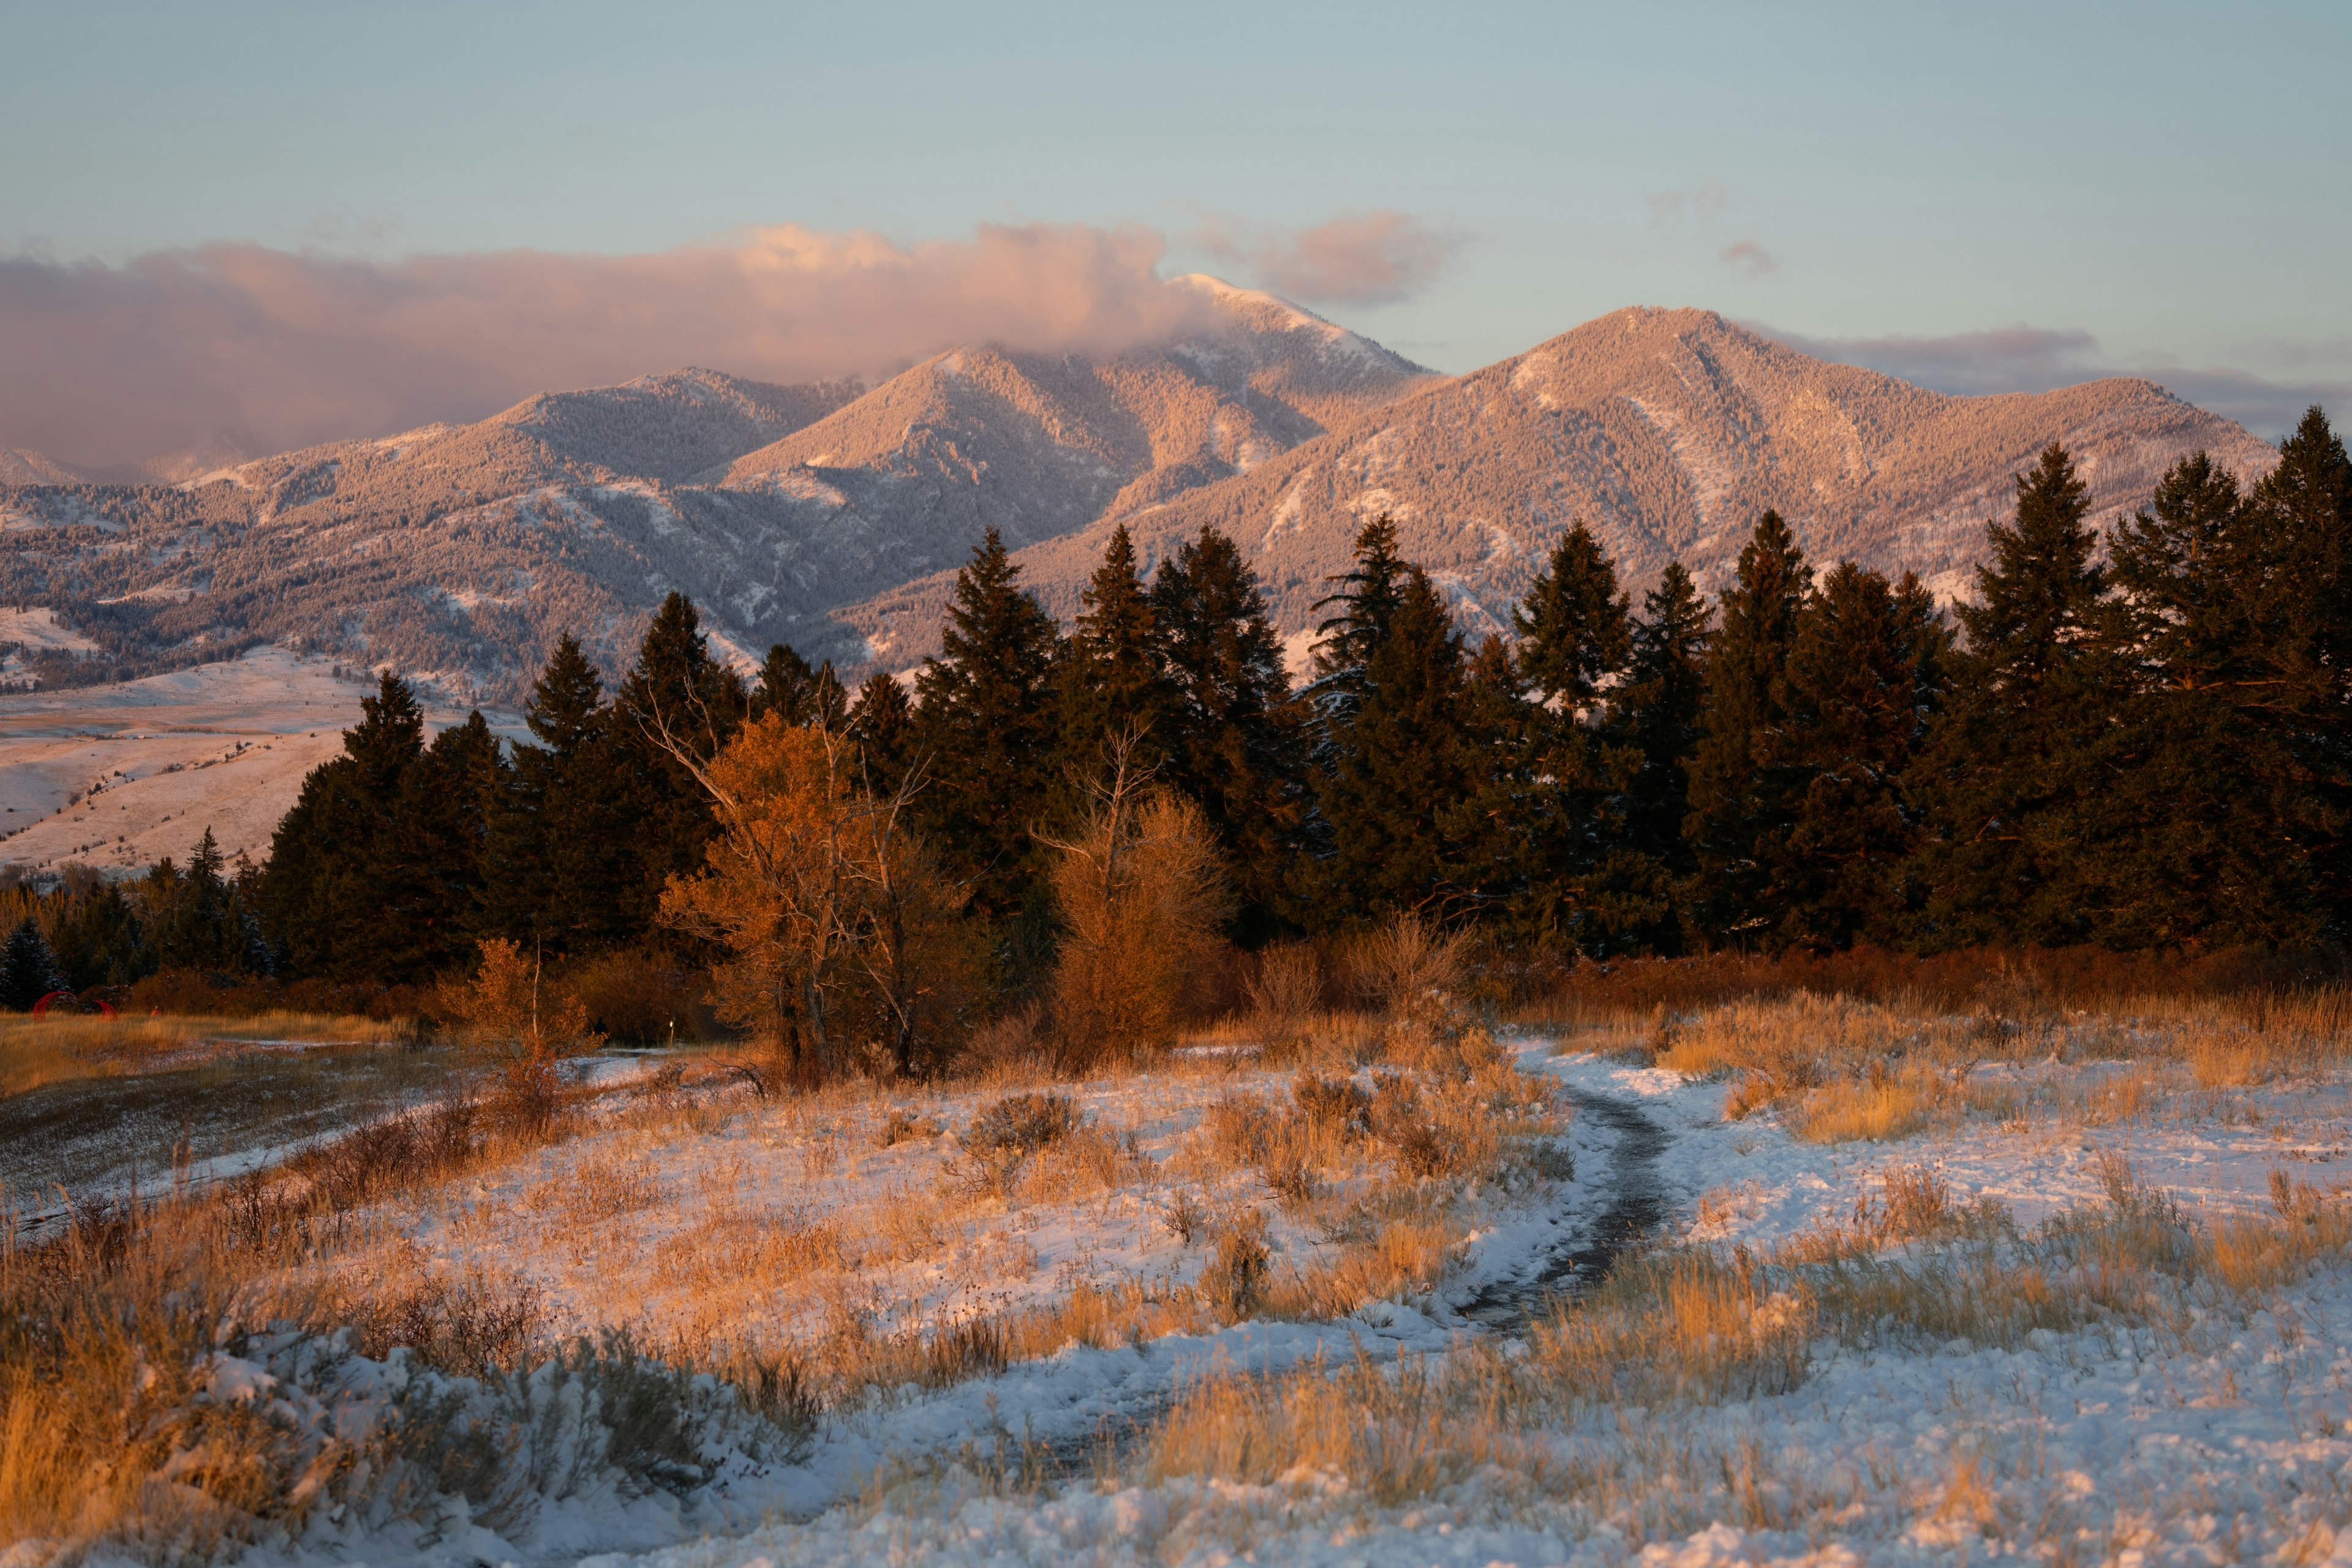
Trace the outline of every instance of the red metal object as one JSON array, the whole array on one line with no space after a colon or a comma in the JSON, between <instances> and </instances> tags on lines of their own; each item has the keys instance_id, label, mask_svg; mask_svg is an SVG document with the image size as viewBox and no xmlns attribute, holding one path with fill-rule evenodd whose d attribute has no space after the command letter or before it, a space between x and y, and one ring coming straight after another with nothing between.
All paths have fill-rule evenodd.
<instances>
[{"instance_id":1,"label":"red metal object","mask_svg":"<svg viewBox=\"0 0 2352 1568\"><path fill-rule=\"evenodd\" d=\"M66 990L57 990L45 994L37 1001L32 1010L32 1016L36 1017L44 1016L53 1003L59 997L72 998L72 992Z\"/></svg>"}]
</instances>

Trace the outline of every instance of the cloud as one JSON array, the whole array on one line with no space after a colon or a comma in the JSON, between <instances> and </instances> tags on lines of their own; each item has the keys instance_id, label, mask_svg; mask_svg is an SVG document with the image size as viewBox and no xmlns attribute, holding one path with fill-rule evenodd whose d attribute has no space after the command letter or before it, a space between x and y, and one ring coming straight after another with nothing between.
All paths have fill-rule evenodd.
<instances>
[{"instance_id":1,"label":"cloud","mask_svg":"<svg viewBox=\"0 0 2352 1568\"><path fill-rule=\"evenodd\" d=\"M1433 231L1411 216L1387 209L1341 216L1307 229L1281 232L1212 217L1192 235L1193 243L1214 256L1244 263L1260 281L1279 293L1310 302L1371 306L1395 302L1413 294L1435 278L1460 247L1460 237Z\"/></svg>"},{"instance_id":2,"label":"cloud","mask_svg":"<svg viewBox=\"0 0 2352 1568\"><path fill-rule=\"evenodd\" d=\"M2109 376L2136 375L2158 382L2177 396L2229 418L2263 437L2278 438L2315 403L2338 409L2352 407L2352 384L2305 379L2272 380L2242 370L2164 364L2134 368L2110 363L2091 333L2080 329L2043 329L2023 325L1939 336L1813 337L1758 325L1755 329L1801 352L1831 361L1864 366L1934 390L1957 395L2040 392Z\"/></svg>"},{"instance_id":3,"label":"cloud","mask_svg":"<svg viewBox=\"0 0 2352 1568\"><path fill-rule=\"evenodd\" d=\"M1708 178L1691 190L1656 193L1648 198L1654 225L1661 226L1685 218L1711 221L1722 216L1727 205L1730 194L1728 189L1719 179Z\"/></svg>"},{"instance_id":4,"label":"cloud","mask_svg":"<svg viewBox=\"0 0 2352 1568\"><path fill-rule=\"evenodd\" d=\"M278 447L485 416L538 391L605 384L693 363L778 382L887 372L958 342L994 340L1041 352L1102 352L1159 340L1206 323L1206 300L1158 277L1165 240L1149 228L984 225L968 239L901 245L867 232L825 232L788 225L751 229L728 242L618 258L520 251L431 256L380 264L236 244L155 253L119 265L0 258L0 442L79 462L125 462L239 429Z\"/></svg>"},{"instance_id":5,"label":"cloud","mask_svg":"<svg viewBox=\"0 0 2352 1568\"><path fill-rule=\"evenodd\" d=\"M1761 277L1777 269L1779 261L1767 248L1755 240L1740 240L1718 251L1718 260L1739 269L1751 279Z\"/></svg>"}]
</instances>

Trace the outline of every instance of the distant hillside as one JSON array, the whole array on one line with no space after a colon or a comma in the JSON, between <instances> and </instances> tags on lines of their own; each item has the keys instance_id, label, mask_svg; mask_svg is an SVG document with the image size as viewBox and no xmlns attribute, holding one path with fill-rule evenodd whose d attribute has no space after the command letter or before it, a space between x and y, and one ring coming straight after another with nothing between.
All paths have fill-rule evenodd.
<instances>
[{"instance_id":1,"label":"distant hillside","mask_svg":"<svg viewBox=\"0 0 2352 1568\"><path fill-rule=\"evenodd\" d=\"M1433 377L1375 343L1271 297L1191 278L1222 307L1224 327L1181 342L1102 358L1025 355L982 344L934 357L871 391L843 383L786 388L693 369L592 391L541 395L478 425L433 427L238 463L173 486L91 484L29 453L0 461L0 603L53 606L105 655L37 666L50 681L142 676L256 641L398 667L460 697L514 701L559 632L575 629L610 668L624 663L654 605L673 587L694 597L719 643L748 659L777 639L855 664L868 655L864 638L833 612L958 563L991 524L1020 542L1041 541L1243 474Z\"/></svg>"},{"instance_id":2,"label":"distant hillside","mask_svg":"<svg viewBox=\"0 0 2352 1568\"><path fill-rule=\"evenodd\" d=\"M1499 627L1560 531L1580 516L1594 527L1633 584L1645 584L1677 557L1709 588L1721 586L1759 511L1779 509L1818 563L1849 557L1888 571L1915 570L1945 597L1967 592L1988 519L2008 514L2011 476L2053 438L2075 455L2101 517L2141 504L2164 468L2200 447L2248 478L2267 471L2276 454L2239 426L2185 403L2147 380L2113 378L2036 395L1946 396L1864 369L1818 361L1704 311L1631 309L1594 321L1525 353L1462 377L1427 384L1240 474L1124 517L1148 561L1211 522L1232 536L1259 569L1286 634L1309 627L1329 576L1344 569L1360 523L1384 510L1396 518L1403 551L1441 576L1470 628ZM903 668L933 648L949 577L915 581L845 613L888 665ZM1021 552L1026 580L1066 617L1113 522L1108 517Z\"/></svg>"}]
</instances>

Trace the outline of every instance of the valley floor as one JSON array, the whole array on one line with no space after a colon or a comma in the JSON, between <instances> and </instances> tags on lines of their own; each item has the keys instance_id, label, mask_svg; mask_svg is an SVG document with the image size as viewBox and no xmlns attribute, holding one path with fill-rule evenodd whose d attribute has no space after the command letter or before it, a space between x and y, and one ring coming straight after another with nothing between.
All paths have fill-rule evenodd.
<instances>
[{"instance_id":1,"label":"valley floor","mask_svg":"<svg viewBox=\"0 0 2352 1568\"><path fill-rule=\"evenodd\" d=\"M2011 1555L2082 1563L2352 1561L2352 1237L2336 1168L2352 1146L2352 1084L2330 1067L2222 1072L2150 1026L2105 1020L1944 1069L1932 1104L1881 1138L1818 1142L1819 1098L1742 1109L1743 1076L1627 1064L1623 1030L1524 1034L1501 1047L1532 1091L1518 1131L1551 1153L1517 1172L1402 1180L1358 1142L1330 1145L1305 1186L1236 1131L1247 1106L1283 1107L1293 1075L1215 1058L1074 1087L1080 1132L992 1183L958 1139L1008 1088L759 1103L741 1094L639 1096L589 1133L375 1220L376 1248L352 1260L383 1289L453 1275L537 1296L556 1337L628 1321L645 1343L713 1356L730 1335L803 1347L811 1376L869 1381L882 1391L835 1404L795 1455L733 1456L685 1498L583 1489L489 1530L461 1516L258 1553L341 1561L566 1561L669 1568L802 1563L1655 1563L1957 1562ZM1203 1316L1223 1236L1258 1225L1269 1258L1258 1297ZM998 1325L997 1361L958 1368L889 1360L981 1321ZM1607 1286L1590 1285L1629 1198L1656 1203L1663 1224ZM1435 1251L1368 1274L1381 1212ZM1563 1310L1538 1300L1550 1289L1588 1292Z\"/></svg>"}]
</instances>

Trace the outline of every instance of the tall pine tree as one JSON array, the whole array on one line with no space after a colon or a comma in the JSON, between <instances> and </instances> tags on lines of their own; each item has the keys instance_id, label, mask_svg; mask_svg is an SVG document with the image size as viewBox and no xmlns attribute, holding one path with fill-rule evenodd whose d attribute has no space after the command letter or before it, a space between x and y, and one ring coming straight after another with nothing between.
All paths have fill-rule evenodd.
<instances>
[{"instance_id":1,"label":"tall pine tree","mask_svg":"<svg viewBox=\"0 0 2352 1568\"><path fill-rule=\"evenodd\" d=\"M1019 584L1019 572L992 527L957 576L942 631L942 654L927 661L918 679L919 743L936 761L921 800L921 813L948 875L971 889L972 910L986 918L1004 921L1033 908L1038 897L1037 850L1030 831L1054 787L1058 722L1053 681L1057 629L1053 619ZM1016 970L1027 963L1027 946L1011 962Z\"/></svg>"},{"instance_id":2,"label":"tall pine tree","mask_svg":"<svg viewBox=\"0 0 2352 1568\"><path fill-rule=\"evenodd\" d=\"M2124 910L2112 855L2114 836L2129 828L2114 819L2126 668L2115 652L2106 574L2097 561L2085 488L2063 448L2053 443L2032 470L2016 477L2016 519L1987 525L1992 561L1978 569L1978 602L1956 606L1968 646L1954 660L1953 692L1915 772L1912 792L1927 811L1929 829L1916 864L1926 899L1914 940L1923 945L2067 945L2102 939Z\"/></svg>"},{"instance_id":3,"label":"tall pine tree","mask_svg":"<svg viewBox=\"0 0 2352 1568\"><path fill-rule=\"evenodd\" d=\"M704 762L726 746L750 705L740 679L711 657L695 606L683 595L672 591L651 620L637 658L616 697L614 731L636 819L639 872L627 908L627 921L634 931L652 930L661 889L671 876L690 876L701 868L715 825L706 796L683 763L667 748L676 744Z\"/></svg>"},{"instance_id":4,"label":"tall pine tree","mask_svg":"<svg viewBox=\"0 0 2352 1568\"><path fill-rule=\"evenodd\" d=\"M857 747L866 785L877 798L889 798L902 786L918 760L916 715L902 683L887 671L877 671L866 680L847 715L847 731Z\"/></svg>"},{"instance_id":5,"label":"tall pine tree","mask_svg":"<svg viewBox=\"0 0 2352 1568\"><path fill-rule=\"evenodd\" d=\"M1784 719L1780 689L1812 575L1792 534L1776 511L1767 510L1738 559L1734 584L1721 595L1719 624L1709 648L1701 737L1688 770L1689 811L1684 832L1696 870L1686 904L1705 940L1716 944L1761 939L1775 915L1769 898L1769 872L1758 859L1759 841L1785 830L1793 814L1795 780L1768 759Z\"/></svg>"},{"instance_id":6,"label":"tall pine tree","mask_svg":"<svg viewBox=\"0 0 2352 1568\"><path fill-rule=\"evenodd\" d=\"M1163 668L1156 609L1137 572L1135 551L1124 523L1114 529L1101 563L1084 590L1074 629L1062 647L1058 700L1065 765L1081 779L1099 773L1115 748L1132 743L1131 765L1155 769L1168 757L1169 720L1175 698Z\"/></svg>"},{"instance_id":7,"label":"tall pine tree","mask_svg":"<svg viewBox=\"0 0 2352 1568\"><path fill-rule=\"evenodd\" d=\"M1948 636L1928 594L1910 574L1897 585L1847 561L1824 576L1805 605L1777 694L1785 722L1764 742L1765 765L1802 783L1786 822L1759 836L1756 858L1764 876L1764 900L1776 918L1762 934L1765 946L1836 950L1864 940L1892 942L1901 931L1908 895L1902 872L1914 843L1917 815L1905 790L1906 773L1942 695Z\"/></svg>"},{"instance_id":8,"label":"tall pine tree","mask_svg":"<svg viewBox=\"0 0 2352 1568\"><path fill-rule=\"evenodd\" d=\"M1197 540L1182 543L1156 573L1150 595L1171 703L1164 726L1168 760L1163 775L1171 785L1198 803L1220 837L1239 897L1237 924L1245 939L1270 933L1287 867L1297 847L1307 806L1302 711L1291 698L1283 657L1255 574L1230 539L1206 526Z\"/></svg>"},{"instance_id":9,"label":"tall pine tree","mask_svg":"<svg viewBox=\"0 0 2352 1568\"><path fill-rule=\"evenodd\" d=\"M625 942L635 936L643 868L633 838L632 784L600 675L575 638L562 637L526 702L525 718L534 741L514 750L510 784L493 814L488 835L491 925L544 953L576 954Z\"/></svg>"},{"instance_id":10,"label":"tall pine tree","mask_svg":"<svg viewBox=\"0 0 2352 1568\"><path fill-rule=\"evenodd\" d=\"M1476 754L1463 724L1466 674L1462 641L1435 587L1419 567L1403 567L1393 610L1382 616L1377 641L1356 641L1364 662L1348 674L1357 695L1328 721L1317 807L1328 836L1326 853L1304 868L1309 919L1332 925L1360 921L1400 908L1448 915L1473 901L1474 878L1459 831L1449 832L1450 805L1474 792L1471 768Z\"/></svg>"}]
</instances>

